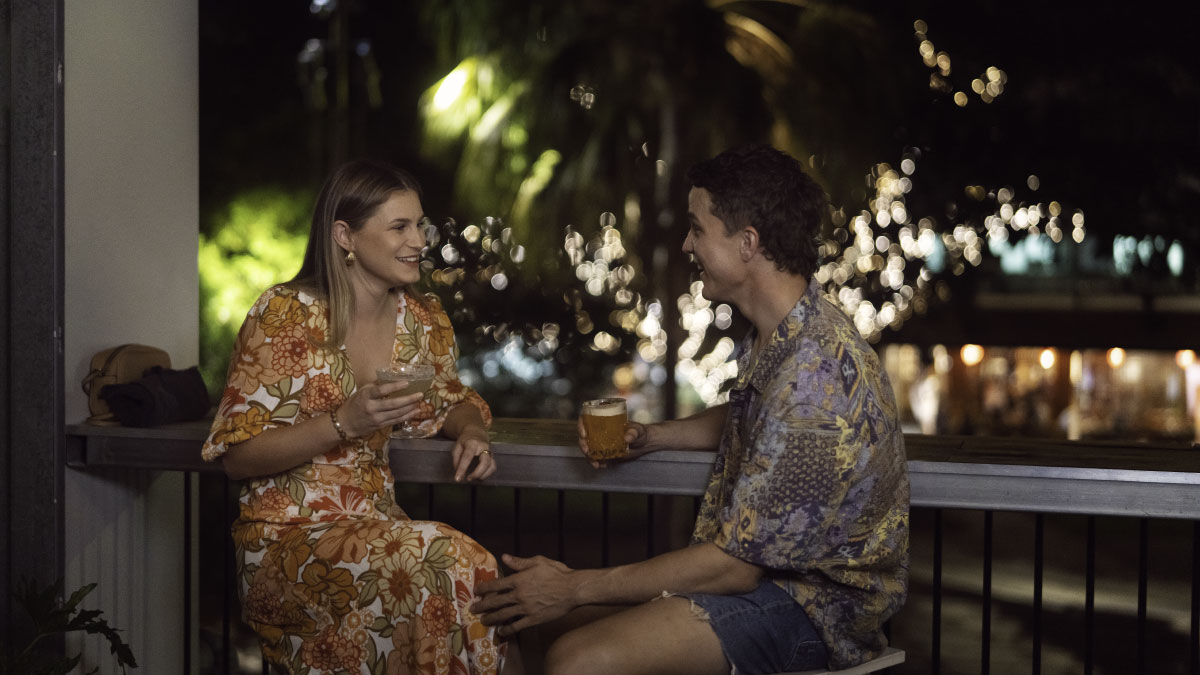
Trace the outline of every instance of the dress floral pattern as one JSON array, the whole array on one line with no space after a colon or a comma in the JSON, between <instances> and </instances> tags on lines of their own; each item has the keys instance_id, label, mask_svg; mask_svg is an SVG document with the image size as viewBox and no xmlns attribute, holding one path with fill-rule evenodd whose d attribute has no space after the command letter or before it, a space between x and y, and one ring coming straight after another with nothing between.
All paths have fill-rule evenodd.
<instances>
[{"instance_id":1,"label":"dress floral pattern","mask_svg":"<svg viewBox=\"0 0 1200 675\"><path fill-rule=\"evenodd\" d=\"M411 520L396 503L387 450L388 430L382 429L365 438L351 439L284 473L244 481L240 497L240 513L232 528L245 621L258 633L265 658L294 675L315 675L323 673L493 675L500 670L505 645L468 610L476 583L497 578L496 559L475 541L445 524ZM217 460L229 447L270 429L298 423L337 408L356 390L356 381L345 351L322 348L329 331L326 304L303 291L279 285L265 292L251 309L239 333L222 400L202 454L206 461ZM418 299L406 293L399 299L393 361L435 363L435 382L423 401L419 428L425 436L437 433L452 406L476 405L489 425L492 417L485 401L458 380L455 363L458 353L450 320L434 298Z\"/></svg>"},{"instance_id":2,"label":"dress floral pattern","mask_svg":"<svg viewBox=\"0 0 1200 675\"><path fill-rule=\"evenodd\" d=\"M738 360L738 380L731 391L728 418L692 538L696 542L713 542L729 554L767 568L766 577L790 593L821 632L830 656L830 668L844 669L880 655L887 643L880 627L905 601L908 577L909 485L903 440L892 389L878 359L843 312L820 296L817 285L813 284L771 336L756 362L752 362L753 329L743 341Z\"/></svg>"}]
</instances>

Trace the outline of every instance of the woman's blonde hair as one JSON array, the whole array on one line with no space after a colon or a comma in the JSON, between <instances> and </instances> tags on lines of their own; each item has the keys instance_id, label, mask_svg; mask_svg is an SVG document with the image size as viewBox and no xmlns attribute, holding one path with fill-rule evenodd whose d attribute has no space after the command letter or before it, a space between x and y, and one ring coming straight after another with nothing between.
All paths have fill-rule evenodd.
<instances>
[{"instance_id":1,"label":"woman's blonde hair","mask_svg":"<svg viewBox=\"0 0 1200 675\"><path fill-rule=\"evenodd\" d=\"M333 239L333 230L335 221L345 221L352 231L358 231L394 191L413 191L420 200L422 190L415 178L407 172L384 162L363 159L351 161L337 168L324 184L315 204L309 236L301 269L286 285L304 290L326 301L328 309L329 332L324 347L339 348L346 336L354 308L354 296L347 272L346 253ZM418 298L421 293L409 293Z\"/></svg>"}]
</instances>

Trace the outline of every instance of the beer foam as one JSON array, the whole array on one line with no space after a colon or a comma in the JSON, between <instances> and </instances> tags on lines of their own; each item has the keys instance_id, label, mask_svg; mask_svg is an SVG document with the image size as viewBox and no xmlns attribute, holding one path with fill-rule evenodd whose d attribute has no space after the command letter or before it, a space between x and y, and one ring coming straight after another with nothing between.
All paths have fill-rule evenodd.
<instances>
[{"instance_id":1,"label":"beer foam","mask_svg":"<svg viewBox=\"0 0 1200 675\"><path fill-rule=\"evenodd\" d=\"M585 414L598 417L615 416L625 414L625 401L618 399L606 399L600 401L593 405L587 405L583 408Z\"/></svg>"}]
</instances>

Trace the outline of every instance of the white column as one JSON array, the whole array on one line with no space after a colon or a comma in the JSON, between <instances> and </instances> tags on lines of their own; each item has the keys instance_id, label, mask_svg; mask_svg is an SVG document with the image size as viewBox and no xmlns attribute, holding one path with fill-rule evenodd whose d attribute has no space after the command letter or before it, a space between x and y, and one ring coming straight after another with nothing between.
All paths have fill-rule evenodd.
<instances>
[{"instance_id":1,"label":"white column","mask_svg":"<svg viewBox=\"0 0 1200 675\"><path fill-rule=\"evenodd\" d=\"M147 0L65 0L65 331L66 421L78 422L87 416L87 400L78 387L93 353L126 342L139 342L167 349L176 368L195 365L198 357L198 15L196 3ZM94 581L100 584L84 606L101 609L134 649L142 673L172 673L181 671L183 617L182 478L179 474L112 471L87 473L68 470L65 481L67 590ZM117 672L103 640L91 637L71 644L84 650L83 673L99 665L101 673Z\"/></svg>"}]
</instances>

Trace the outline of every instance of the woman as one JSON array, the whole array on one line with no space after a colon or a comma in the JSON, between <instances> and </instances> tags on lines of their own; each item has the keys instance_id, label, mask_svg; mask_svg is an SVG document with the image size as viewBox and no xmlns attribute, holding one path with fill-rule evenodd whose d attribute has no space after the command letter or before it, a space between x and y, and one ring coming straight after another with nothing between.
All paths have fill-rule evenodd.
<instances>
[{"instance_id":1,"label":"woman","mask_svg":"<svg viewBox=\"0 0 1200 675\"><path fill-rule=\"evenodd\" d=\"M486 431L491 413L485 402L457 379L453 328L437 301L411 290L420 279L419 256L426 243L419 187L410 174L376 161L354 161L339 168L323 187L316 204L303 265L295 279L266 291L251 309L239 333L225 391L202 455L206 461L222 458L226 474L243 482L239 516L233 527L245 619L259 635L264 657L289 673L497 673L505 650L468 609L476 583L498 576L494 557L470 538L441 523L411 521L396 504L386 445L392 425L412 420L426 436L439 432L457 440L450 456L456 480L481 480L496 471ZM438 372L428 393L393 397L406 382L375 383L375 370L396 362L430 362Z\"/></svg>"}]
</instances>

